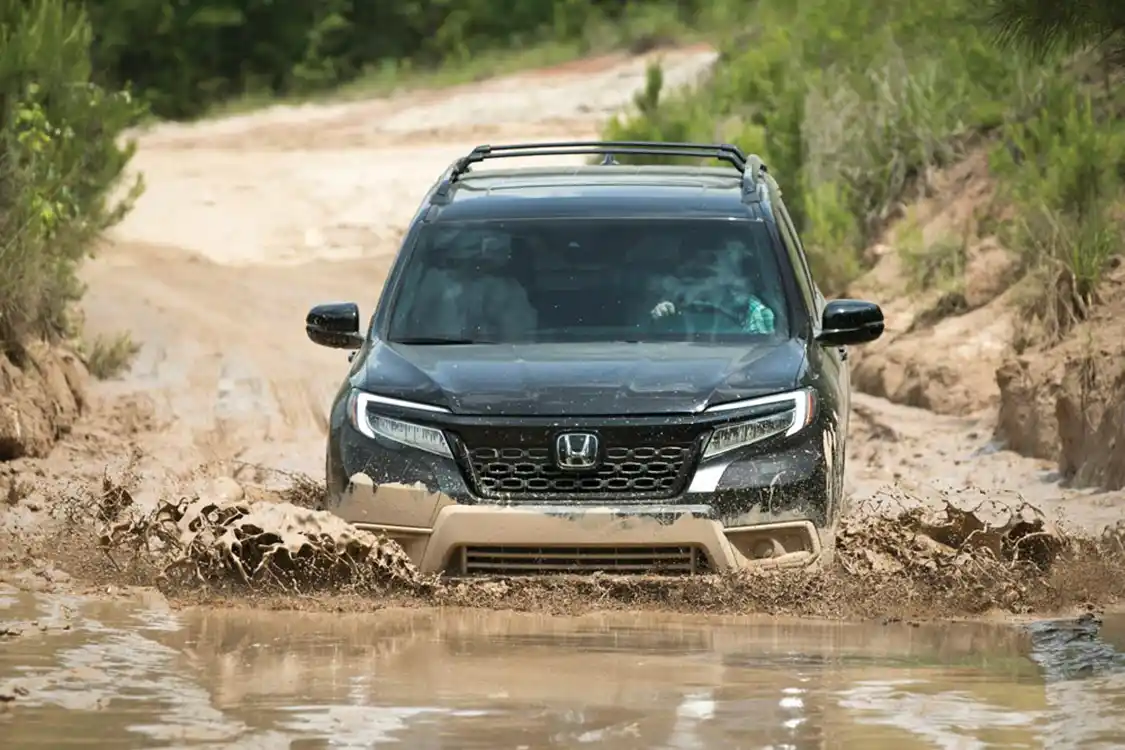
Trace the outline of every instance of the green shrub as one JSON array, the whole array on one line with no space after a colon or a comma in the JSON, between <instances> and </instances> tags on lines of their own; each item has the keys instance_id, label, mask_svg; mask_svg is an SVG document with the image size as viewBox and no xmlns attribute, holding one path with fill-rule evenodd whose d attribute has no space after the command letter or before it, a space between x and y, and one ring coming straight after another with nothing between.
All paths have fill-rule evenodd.
<instances>
[{"instance_id":1,"label":"green shrub","mask_svg":"<svg viewBox=\"0 0 1125 750\"><path fill-rule=\"evenodd\" d=\"M92 339L82 340L77 349L90 374L99 379L103 380L115 378L126 371L141 348L126 331L112 336L97 336Z\"/></svg>"},{"instance_id":2,"label":"green shrub","mask_svg":"<svg viewBox=\"0 0 1125 750\"><path fill-rule=\"evenodd\" d=\"M1097 298L1098 285L1111 257L1121 252L1122 227L1115 214L1123 197L1125 166L1125 122L1070 82L1061 80L1044 91L1035 115L1004 128L1004 139L992 152L991 167L1002 179L1003 195L1016 209L1016 219L1006 227L1006 243L1021 254L1026 269L1039 282L1030 286L1026 301L1028 315L1045 328L1048 339L1058 338L1084 317Z\"/></svg>"},{"instance_id":3,"label":"green shrub","mask_svg":"<svg viewBox=\"0 0 1125 750\"><path fill-rule=\"evenodd\" d=\"M906 280L909 291L923 292L935 289L952 292L960 290L964 279L964 271L968 255L967 239L945 231L936 237L927 237L915 214L911 209L895 229L895 244L907 274Z\"/></svg>"},{"instance_id":4,"label":"green shrub","mask_svg":"<svg viewBox=\"0 0 1125 750\"><path fill-rule=\"evenodd\" d=\"M0 0L0 345L10 354L17 354L18 341L25 335L57 336L67 331L67 309L82 293L75 271L100 233L122 217L139 186L115 204L109 196L133 151L119 146L116 139L139 112L126 93L109 92L90 82L90 29L81 7L63 0Z\"/></svg>"},{"instance_id":5,"label":"green shrub","mask_svg":"<svg viewBox=\"0 0 1125 750\"><path fill-rule=\"evenodd\" d=\"M838 293L861 268L861 252L912 189L925 184L929 171L958 157L975 136L1002 126L1007 116L1016 118L1043 81L1055 75L1054 64L1031 64L1022 54L995 48L989 33L979 25L973 0L797 0L791 3L745 3L739 26L750 31L730 38L709 84L697 91L651 99L659 102L609 124L606 135L616 138L723 140L761 154L781 185L824 288Z\"/></svg>"}]
</instances>

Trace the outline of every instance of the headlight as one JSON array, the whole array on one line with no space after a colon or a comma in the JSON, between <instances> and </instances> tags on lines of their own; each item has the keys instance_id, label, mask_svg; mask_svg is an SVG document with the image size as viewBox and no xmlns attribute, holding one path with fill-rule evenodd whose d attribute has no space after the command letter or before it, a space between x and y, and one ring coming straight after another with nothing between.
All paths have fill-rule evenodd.
<instances>
[{"instance_id":1,"label":"headlight","mask_svg":"<svg viewBox=\"0 0 1125 750\"><path fill-rule=\"evenodd\" d=\"M710 458L738 448L744 447L778 435L791 436L803 429L811 422L814 415L815 393L811 388L731 404L722 404L714 410L749 409L775 407L766 414L754 417L718 428L712 434L703 453L703 458Z\"/></svg>"},{"instance_id":2,"label":"headlight","mask_svg":"<svg viewBox=\"0 0 1125 750\"><path fill-rule=\"evenodd\" d=\"M452 459L452 453L443 432L438 429L416 424L371 413L369 408L372 403L379 404L378 398L366 393L356 391L351 394L348 406L348 417L353 427L368 438L374 439L378 437Z\"/></svg>"}]
</instances>

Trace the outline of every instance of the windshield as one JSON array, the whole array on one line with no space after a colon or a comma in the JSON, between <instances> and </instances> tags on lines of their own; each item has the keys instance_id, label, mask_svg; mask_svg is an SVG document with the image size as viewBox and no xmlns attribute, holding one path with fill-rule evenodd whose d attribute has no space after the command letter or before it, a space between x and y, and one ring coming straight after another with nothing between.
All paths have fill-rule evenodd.
<instances>
[{"instance_id":1,"label":"windshield","mask_svg":"<svg viewBox=\"0 0 1125 750\"><path fill-rule=\"evenodd\" d=\"M525 219L424 225L408 258L390 311L389 342L411 344L615 342L737 342L789 336L789 325L783 282L769 232L762 221L701 219L671 220L619 220Z\"/></svg>"}]
</instances>

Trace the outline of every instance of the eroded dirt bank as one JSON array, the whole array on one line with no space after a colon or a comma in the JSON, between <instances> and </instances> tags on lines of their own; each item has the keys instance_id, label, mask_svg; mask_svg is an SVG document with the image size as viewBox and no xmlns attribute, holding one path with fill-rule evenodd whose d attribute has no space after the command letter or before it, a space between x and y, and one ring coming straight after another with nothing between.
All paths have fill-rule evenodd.
<instances>
[{"instance_id":1,"label":"eroded dirt bank","mask_svg":"<svg viewBox=\"0 0 1125 750\"><path fill-rule=\"evenodd\" d=\"M1064 507L1091 522L1114 522L1120 518L1120 491L1125 485L1125 415L1120 408L1125 371L1123 326L1125 271L1119 263L1108 271L1091 305L1075 299L1065 272L1052 279L1021 278L1021 257L1002 246L1000 220L1011 216L989 171L987 145L951 168L930 176L924 197L906 208L903 217L889 226L883 242L870 249L876 266L852 285L851 295L882 300L889 318L887 336L857 352L853 371L856 385L868 393L901 404L956 417L973 416L983 434L995 437L996 445L1041 462L1044 477L1036 496L1065 498ZM1026 299L1043 283L1057 287L1050 303L1059 309L1039 315L1051 325L1030 319ZM1056 488L1058 479L1068 486L1101 490L1078 502ZM1031 462L1016 461L1008 479L1021 487ZM919 273L936 273L929 288L918 288ZM1094 511L1099 504L1109 512Z\"/></svg>"},{"instance_id":2,"label":"eroded dirt bank","mask_svg":"<svg viewBox=\"0 0 1125 750\"><path fill-rule=\"evenodd\" d=\"M1121 518L1114 495L1062 489L1051 462L1000 450L994 442L996 400L958 371L988 346L932 354L935 341L906 350L893 342L915 335L891 292L887 342L924 390L904 399L890 370L860 356L857 380L866 389L914 407L860 394L853 414L849 482L854 501L837 574L780 579L756 577L687 582L594 580L524 583L497 581L451 586L420 578L389 548L370 537L277 501L295 474L323 475L324 412L345 366L345 355L308 344L301 321L311 303L355 299L366 315L378 297L388 262L423 191L448 163L481 142L596 137L601 120L627 103L643 80L645 59L606 58L441 92L417 93L371 102L282 109L193 126L163 126L142 134L135 167L144 172L150 189L98 259L86 266L86 318L93 334L129 330L143 347L129 375L91 389L86 418L62 418L70 434L48 455L9 461L0 475L5 561L23 586L71 587L70 575L98 583L159 585L172 596L213 603L245 601L244 572L262 606L371 608L393 601L574 611L595 606L862 616L952 616L990 611L1029 612L1110 603L1125 592L1114 536L1100 542L1099 529ZM688 82L705 70L714 53L698 49L665 54L669 82ZM206 532L183 546L182 527L192 518L205 521ZM1044 512L1013 523L1023 498ZM151 547L159 522L165 523L163 546ZM1001 507L972 513L984 499ZM1001 529L974 529L984 519ZM63 533L41 534L60 523Z\"/></svg>"}]
</instances>

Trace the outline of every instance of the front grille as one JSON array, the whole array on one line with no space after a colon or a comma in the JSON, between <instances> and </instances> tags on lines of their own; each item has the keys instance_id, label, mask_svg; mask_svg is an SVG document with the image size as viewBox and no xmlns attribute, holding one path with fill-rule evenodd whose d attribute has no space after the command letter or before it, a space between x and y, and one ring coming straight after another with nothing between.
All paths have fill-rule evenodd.
<instances>
[{"instance_id":1,"label":"front grille","mask_svg":"<svg viewBox=\"0 0 1125 750\"><path fill-rule=\"evenodd\" d=\"M474 448L469 453L477 484L483 494L592 494L645 493L657 498L674 495L691 451L690 446L643 446L635 448L614 447L607 450L605 459L597 470L588 472L561 471L553 464L548 448Z\"/></svg>"},{"instance_id":2,"label":"front grille","mask_svg":"<svg viewBox=\"0 0 1125 750\"><path fill-rule=\"evenodd\" d=\"M496 499L562 499L657 500L675 497L684 490L698 452L699 436L682 428L674 433L617 428L596 431L604 446L597 466L589 470L564 470L557 465L551 447L559 431L500 429L461 434L459 445L462 462L474 491L478 496Z\"/></svg>"},{"instance_id":3,"label":"front grille","mask_svg":"<svg viewBox=\"0 0 1125 750\"><path fill-rule=\"evenodd\" d=\"M706 553L694 546L559 547L503 546L466 546L461 548L460 555L453 558L456 575L527 575L561 573L591 573L598 572L624 574L687 575L708 573L710 568Z\"/></svg>"}]
</instances>

